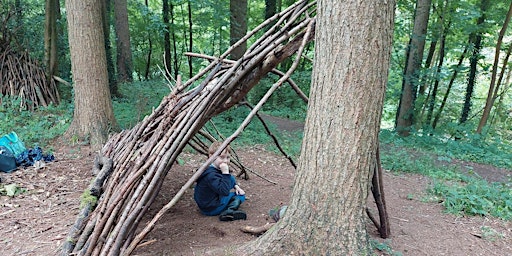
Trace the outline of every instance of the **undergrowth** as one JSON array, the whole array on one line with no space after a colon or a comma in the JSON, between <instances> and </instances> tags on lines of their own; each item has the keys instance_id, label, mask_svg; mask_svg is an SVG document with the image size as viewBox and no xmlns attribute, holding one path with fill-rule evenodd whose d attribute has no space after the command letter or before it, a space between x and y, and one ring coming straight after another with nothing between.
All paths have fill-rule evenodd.
<instances>
[{"instance_id":1,"label":"undergrowth","mask_svg":"<svg viewBox=\"0 0 512 256\"><path fill-rule=\"evenodd\" d=\"M487 164L511 169L510 163L511 155L511 150L500 150L511 146L492 139L483 140L481 137L477 138L454 141L441 138L437 135L425 136L417 134L404 138L397 136L392 131L385 130L381 132L381 146L388 149L381 156L382 164L384 169L399 172L418 173L433 178L434 183L428 191L442 203L448 213L463 215L469 215L492 216L506 220L512 220L512 180L499 183L490 183L471 172L464 174L457 165L451 164L453 159L457 159Z\"/></svg>"}]
</instances>

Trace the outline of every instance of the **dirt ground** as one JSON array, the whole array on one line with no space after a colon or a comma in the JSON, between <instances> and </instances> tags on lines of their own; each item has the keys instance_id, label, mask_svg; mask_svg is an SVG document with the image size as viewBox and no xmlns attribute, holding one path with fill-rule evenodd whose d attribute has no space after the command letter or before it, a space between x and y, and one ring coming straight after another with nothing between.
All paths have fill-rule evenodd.
<instances>
[{"instance_id":1,"label":"dirt ground","mask_svg":"<svg viewBox=\"0 0 512 256\"><path fill-rule=\"evenodd\" d=\"M56 161L39 168L32 167L9 174L0 173L2 185L15 183L26 191L14 197L0 196L0 255L56 255L79 211L79 197L92 178L91 172L94 155L87 146L69 146L59 142L55 147ZM445 214L440 204L426 200L426 190L432 181L420 175L400 174L385 172L384 179L386 200L390 218L392 237L385 240L379 238L374 226L368 222L368 229L372 240L378 242L383 251L375 251L376 255L474 255L512 255L512 222L505 222L494 218L472 217L461 217ZM261 145L250 148L236 149L241 161L251 170L248 180L237 178L240 184L247 194L247 201L240 207L247 212L248 219L244 221L220 222L217 217L205 217L199 213L192 198L192 188L182 198L157 224L144 240L144 244L135 251L133 255L203 255L217 248L253 240L258 237L241 232L239 227L247 225L259 226L271 221L268 215L268 209L289 202L295 170L283 156L267 151ZM158 197L151 207L151 212L155 212L168 202L204 160L203 156L184 152L180 158L184 164L175 166L169 173ZM511 171L469 163L461 163L465 166L471 165L475 172L488 170L506 176ZM374 202L370 199L368 204L374 212ZM149 215L139 226L143 226L150 219Z\"/></svg>"}]
</instances>

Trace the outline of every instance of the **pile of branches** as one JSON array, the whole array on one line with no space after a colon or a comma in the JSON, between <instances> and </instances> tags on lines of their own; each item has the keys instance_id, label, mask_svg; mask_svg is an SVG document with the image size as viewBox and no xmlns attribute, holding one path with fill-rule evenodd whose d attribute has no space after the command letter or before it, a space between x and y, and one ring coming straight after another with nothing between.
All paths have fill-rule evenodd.
<instances>
[{"instance_id":1,"label":"pile of branches","mask_svg":"<svg viewBox=\"0 0 512 256\"><path fill-rule=\"evenodd\" d=\"M43 68L39 66L36 62L32 60L27 52L20 53L16 51L6 43L0 45L0 93L3 95L18 96L21 100L21 108L32 110L39 106L47 106L51 103L58 104L60 99L56 83L54 79L49 79L45 73Z\"/></svg>"},{"instance_id":2,"label":"pile of branches","mask_svg":"<svg viewBox=\"0 0 512 256\"><path fill-rule=\"evenodd\" d=\"M297 52L295 61L290 69L274 84L254 108L235 133L228 137L213 157L219 154L249 123L252 118L274 91L286 81L297 66L301 55L307 43L313 39L315 19L315 3L303 0L270 18L248 34L219 57L213 58L209 66L183 84L177 82L171 93L163 99L158 108L133 128L114 135L103 147L101 159L110 159L113 163L111 172L105 170L100 173L111 173L110 176L100 175L102 179L106 178L99 194L97 203L89 203L83 208L62 249L62 255L129 255L153 227L158 219L173 206L211 162L213 158L204 163L168 204L161 209L144 228L138 230L138 225L143 216L147 216L149 207L158 194L165 178L184 147L192 141L206 122L216 115L239 103L256 84L269 72L281 73L273 69L281 62ZM270 28L249 48L240 60L233 62L226 59L234 48L270 26ZM91 189L91 195L99 193Z\"/></svg>"}]
</instances>

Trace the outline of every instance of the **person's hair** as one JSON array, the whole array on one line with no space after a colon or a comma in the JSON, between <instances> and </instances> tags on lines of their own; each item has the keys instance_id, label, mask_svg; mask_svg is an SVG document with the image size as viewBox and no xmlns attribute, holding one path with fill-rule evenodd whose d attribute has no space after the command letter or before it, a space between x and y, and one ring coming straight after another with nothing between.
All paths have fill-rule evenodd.
<instances>
[{"instance_id":1,"label":"person's hair","mask_svg":"<svg viewBox=\"0 0 512 256\"><path fill-rule=\"evenodd\" d=\"M210 146L208 150L208 154L211 155L213 154L219 149L223 142L219 141L214 141L216 142L213 142ZM230 152L230 146L228 145L225 149L224 151Z\"/></svg>"}]
</instances>

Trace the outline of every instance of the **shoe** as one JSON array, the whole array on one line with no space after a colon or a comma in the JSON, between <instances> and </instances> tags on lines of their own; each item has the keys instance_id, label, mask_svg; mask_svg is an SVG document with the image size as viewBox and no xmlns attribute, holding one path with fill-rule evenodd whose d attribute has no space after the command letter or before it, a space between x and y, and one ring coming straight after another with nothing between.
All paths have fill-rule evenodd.
<instances>
[{"instance_id":1,"label":"shoe","mask_svg":"<svg viewBox=\"0 0 512 256\"><path fill-rule=\"evenodd\" d=\"M222 221L227 221L242 220L246 220L247 217L245 212L238 210L234 211L230 211L219 215L219 220Z\"/></svg>"}]
</instances>

